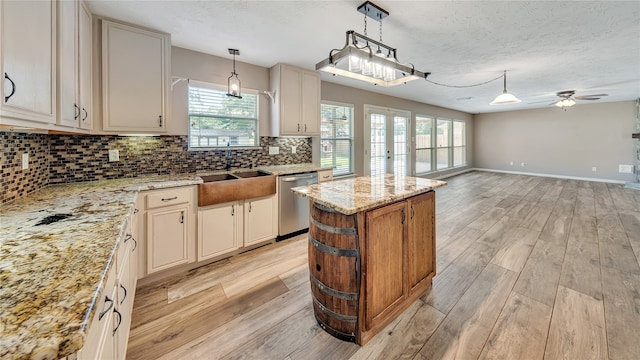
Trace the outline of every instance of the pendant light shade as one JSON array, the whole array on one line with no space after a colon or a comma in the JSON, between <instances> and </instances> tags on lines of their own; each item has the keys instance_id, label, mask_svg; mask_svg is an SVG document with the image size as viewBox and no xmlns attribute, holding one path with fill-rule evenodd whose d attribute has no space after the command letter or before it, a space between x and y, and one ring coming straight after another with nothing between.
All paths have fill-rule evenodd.
<instances>
[{"instance_id":1,"label":"pendant light shade","mask_svg":"<svg viewBox=\"0 0 640 360\"><path fill-rule=\"evenodd\" d=\"M233 70L230 77L228 79L228 91L226 95L231 97L242 98L241 93L241 83L236 72L235 61L235 56L240 54L238 49L228 49L229 53L233 55Z\"/></svg>"},{"instance_id":2,"label":"pendant light shade","mask_svg":"<svg viewBox=\"0 0 640 360\"><path fill-rule=\"evenodd\" d=\"M519 103L522 101L513 95L508 93L506 87L506 69L503 76L504 80L504 88L503 93L496 97L490 104L491 105L497 105L512 104Z\"/></svg>"}]
</instances>

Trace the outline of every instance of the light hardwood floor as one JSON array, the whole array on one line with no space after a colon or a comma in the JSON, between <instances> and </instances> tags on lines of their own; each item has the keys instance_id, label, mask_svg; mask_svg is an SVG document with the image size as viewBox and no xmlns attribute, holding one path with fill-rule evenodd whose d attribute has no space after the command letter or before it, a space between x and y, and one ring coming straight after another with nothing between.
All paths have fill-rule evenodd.
<instances>
[{"instance_id":1,"label":"light hardwood floor","mask_svg":"<svg viewBox=\"0 0 640 360\"><path fill-rule=\"evenodd\" d=\"M312 312L307 265L307 240L305 236L268 246L138 289L127 355L129 359L534 359L640 359L640 192L612 184L484 172L472 172L447 179L449 186L437 190L437 273L430 291L363 347L332 338L316 324Z\"/></svg>"}]
</instances>

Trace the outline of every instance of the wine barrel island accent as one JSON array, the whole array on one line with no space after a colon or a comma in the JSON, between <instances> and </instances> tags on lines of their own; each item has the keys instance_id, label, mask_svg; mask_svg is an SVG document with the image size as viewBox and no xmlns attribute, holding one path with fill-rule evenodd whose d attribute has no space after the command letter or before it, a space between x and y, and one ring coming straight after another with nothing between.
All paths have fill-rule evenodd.
<instances>
[{"instance_id":1,"label":"wine barrel island accent","mask_svg":"<svg viewBox=\"0 0 640 360\"><path fill-rule=\"evenodd\" d=\"M322 328L335 337L363 345L368 341L428 290L435 273L435 188L445 186L447 182L388 174L379 176L354 178L294 188L294 193L310 198L309 263L311 291L315 317Z\"/></svg>"}]
</instances>

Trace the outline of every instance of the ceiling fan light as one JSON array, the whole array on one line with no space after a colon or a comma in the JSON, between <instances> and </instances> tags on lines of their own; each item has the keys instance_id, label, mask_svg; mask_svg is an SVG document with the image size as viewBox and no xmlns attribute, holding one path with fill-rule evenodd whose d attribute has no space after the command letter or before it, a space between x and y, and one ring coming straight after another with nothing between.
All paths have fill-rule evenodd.
<instances>
[{"instance_id":1,"label":"ceiling fan light","mask_svg":"<svg viewBox=\"0 0 640 360\"><path fill-rule=\"evenodd\" d=\"M512 104L519 103L522 101L513 95L505 92L495 98L490 104L491 105L497 105Z\"/></svg>"}]
</instances>

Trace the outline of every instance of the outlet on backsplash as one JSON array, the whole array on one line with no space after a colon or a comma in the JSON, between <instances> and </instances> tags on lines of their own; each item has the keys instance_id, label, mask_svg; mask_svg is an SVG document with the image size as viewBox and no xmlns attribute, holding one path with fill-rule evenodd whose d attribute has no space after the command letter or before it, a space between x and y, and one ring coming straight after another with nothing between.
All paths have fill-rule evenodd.
<instances>
[{"instance_id":1,"label":"outlet on backsplash","mask_svg":"<svg viewBox=\"0 0 640 360\"><path fill-rule=\"evenodd\" d=\"M279 147L275 146L276 147L272 146L269 146L269 155L275 155L279 154Z\"/></svg>"},{"instance_id":2,"label":"outlet on backsplash","mask_svg":"<svg viewBox=\"0 0 640 360\"><path fill-rule=\"evenodd\" d=\"M119 150L115 149L110 149L108 153L109 153L109 162L115 162L120 160L119 155Z\"/></svg>"},{"instance_id":3,"label":"outlet on backsplash","mask_svg":"<svg viewBox=\"0 0 640 360\"><path fill-rule=\"evenodd\" d=\"M21 169L23 170L27 170L29 167L29 153L24 153L22 154L21 165Z\"/></svg>"}]
</instances>

